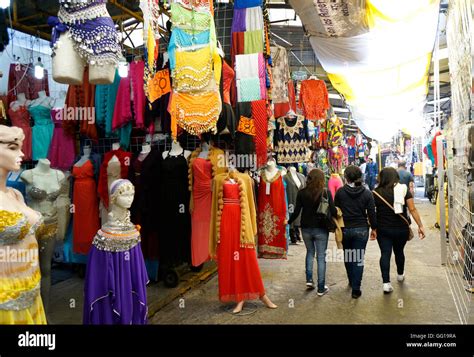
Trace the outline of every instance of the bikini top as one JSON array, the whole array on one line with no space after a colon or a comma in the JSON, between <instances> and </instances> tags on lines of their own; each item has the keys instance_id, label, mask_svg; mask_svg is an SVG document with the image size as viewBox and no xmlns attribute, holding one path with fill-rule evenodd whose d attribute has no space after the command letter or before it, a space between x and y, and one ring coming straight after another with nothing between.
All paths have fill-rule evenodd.
<instances>
[{"instance_id":1,"label":"bikini top","mask_svg":"<svg viewBox=\"0 0 474 357\"><path fill-rule=\"evenodd\" d=\"M37 211L38 217L37 221L33 224L30 223L27 218L26 215L20 212L16 212L4 210L0 210L0 245L6 245L15 244L24 239L27 235L36 233L37 230L43 225L44 221L42 215Z\"/></svg>"},{"instance_id":2,"label":"bikini top","mask_svg":"<svg viewBox=\"0 0 474 357\"><path fill-rule=\"evenodd\" d=\"M50 193L48 193L44 190L39 188L34 185L34 170L32 170L32 186L28 193L30 198L33 200L38 201L42 201L47 200L51 202L55 202L58 197L61 193L61 189L62 185L58 177L58 174L56 170L56 176L57 182L59 186L59 189Z\"/></svg>"}]
</instances>

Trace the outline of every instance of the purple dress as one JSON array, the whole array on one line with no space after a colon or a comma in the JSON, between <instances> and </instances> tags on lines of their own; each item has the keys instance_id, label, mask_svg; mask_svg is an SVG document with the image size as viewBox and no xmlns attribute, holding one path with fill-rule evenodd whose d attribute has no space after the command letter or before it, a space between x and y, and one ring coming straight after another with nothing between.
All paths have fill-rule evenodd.
<instances>
[{"instance_id":1,"label":"purple dress","mask_svg":"<svg viewBox=\"0 0 474 357\"><path fill-rule=\"evenodd\" d=\"M92 324L120 325L141 324L146 324L148 312L146 294L146 285L149 281L140 244L140 233L133 227L120 232L115 231L112 233L110 229L104 228L100 229L94 238L92 247L89 253L84 288L84 300L83 323L87 325Z\"/></svg>"},{"instance_id":2,"label":"purple dress","mask_svg":"<svg viewBox=\"0 0 474 357\"><path fill-rule=\"evenodd\" d=\"M53 109L51 112L52 119L54 126L53 136L49 150L48 159L50 160L52 168L64 170L70 170L74 162L75 156L75 145L74 138L66 135L62 127L62 121L63 109Z\"/></svg>"}]
</instances>

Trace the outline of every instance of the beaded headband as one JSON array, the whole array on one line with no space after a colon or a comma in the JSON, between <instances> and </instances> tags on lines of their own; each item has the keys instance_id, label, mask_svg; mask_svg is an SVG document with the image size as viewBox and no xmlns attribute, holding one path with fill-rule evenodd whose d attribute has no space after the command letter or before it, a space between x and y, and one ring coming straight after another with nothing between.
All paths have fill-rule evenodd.
<instances>
[{"instance_id":1,"label":"beaded headband","mask_svg":"<svg viewBox=\"0 0 474 357\"><path fill-rule=\"evenodd\" d=\"M121 192L120 193L120 188L124 186L129 186L132 188L134 188L133 184L127 179L119 179L114 181L113 181L110 187L110 196L111 200L114 200Z\"/></svg>"}]
</instances>

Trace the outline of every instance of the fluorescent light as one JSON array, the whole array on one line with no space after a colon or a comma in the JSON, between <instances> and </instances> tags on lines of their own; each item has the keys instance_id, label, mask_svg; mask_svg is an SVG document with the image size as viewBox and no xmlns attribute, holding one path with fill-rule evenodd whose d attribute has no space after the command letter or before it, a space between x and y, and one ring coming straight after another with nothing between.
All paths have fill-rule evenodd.
<instances>
[{"instance_id":1,"label":"fluorescent light","mask_svg":"<svg viewBox=\"0 0 474 357\"><path fill-rule=\"evenodd\" d=\"M340 94L334 93L329 93L328 97L332 99L342 99Z\"/></svg>"},{"instance_id":2,"label":"fluorescent light","mask_svg":"<svg viewBox=\"0 0 474 357\"><path fill-rule=\"evenodd\" d=\"M10 0L0 0L0 8L5 9L9 7L10 5Z\"/></svg>"},{"instance_id":3,"label":"fluorescent light","mask_svg":"<svg viewBox=\"0 0 474 357\"><path fill-rule=\"evenodd\" d=\"M128 77L129 68L128 64L124 58L120 60L118 64L118 73L121 78L125 78Z\"/></svg>"},{"instance_id":4,"label":"fluorescent light","mask_svg":"<svg viewBox=\"0 0 474 357\"><path fill-rule=\"evenodd\" d=\"M334 107L332 107L335 113L336 112L350 112L350 110L346 108Z\"/></svg>"},{"instance_id":5,"label":"fluorescent light","mask_svg":"<svg viewBox=\"0 0 474 357\"><path fill-rule=\"evenodd\" d=\"M438 102L441 103L447 101L451 99L450 97L445 97L443 98L438 99L440 100L435 101L435 100L429 101L425 104L433 104Z\"/></svg>"},{"instance_id":6,"label":"fluorescent light","mask_svg":"<svg viewBox=\"0 0 474 357\"><path fill-rule=\"evenodd\" d=\"M43 79L44 77L44 67L42 63L41 62L41 58L38 58L38 62L35 65L34 70L34 74L35 78L39 79Z\"/></svg>"}]
</instances>

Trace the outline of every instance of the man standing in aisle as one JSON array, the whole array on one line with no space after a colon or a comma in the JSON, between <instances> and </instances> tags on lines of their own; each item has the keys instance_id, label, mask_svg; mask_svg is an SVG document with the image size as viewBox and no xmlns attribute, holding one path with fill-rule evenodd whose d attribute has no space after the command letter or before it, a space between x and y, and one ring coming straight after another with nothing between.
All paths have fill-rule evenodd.
<instances>
[{"instance_id":1,"label":"man standing in aisle","mask_svg":"<svg viewBox=\"0 0 474 357\"><path fill-rule=\"evenodd\" d=\"M398 169L399 181L400 184L405 184L408 188L413 197L415 197L414 179L412 174L408 171L407 172L406 164L404 161L400 161L398 165Z\"/></svg>"},{"instance_id":2,"label":"man standing in aisle","mask_svg":"<svg viewBox=\"0 0 474 357\"><path fill-rule=\"evenodd\" d=\"M366 183L370 190L371 191L375 188L377 173L378 175L378 169L377 165L373 160L373 159L369 157L365 172L366 179Z\"/></svg>"}]
</instances>

